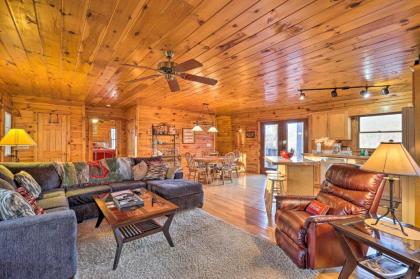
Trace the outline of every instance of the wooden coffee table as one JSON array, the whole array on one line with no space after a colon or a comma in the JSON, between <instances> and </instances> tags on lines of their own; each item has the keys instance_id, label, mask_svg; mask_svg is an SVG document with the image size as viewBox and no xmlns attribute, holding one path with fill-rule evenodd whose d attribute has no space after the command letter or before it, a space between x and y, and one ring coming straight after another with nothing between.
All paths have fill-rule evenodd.
<instances>
[{"instance_id":1,"label":"wooden coffee table","mask_svg":"<svg viewBox=\"0 0 420 279\"><path fill-rule=\"evenodd\" d=\"M117 243L117 247L113 267L113 271L117 268L122 249L124 243L128 242L150 235L160 232L162 231L170 246L175 247L168 231L178 206L149 191L142 189L141 197L144 201L144 206L142 207L130 210L121 210L116 207L111 208L107 206L107 202L112 201L110 194L102 194L94 196L94 200L99 208L99 216L96 224L96 228L99 227L104 218L106 219L111 226ZM153 219L161 216L166 216L167 218L163 225Z\"/></svg>"}]
</instances>

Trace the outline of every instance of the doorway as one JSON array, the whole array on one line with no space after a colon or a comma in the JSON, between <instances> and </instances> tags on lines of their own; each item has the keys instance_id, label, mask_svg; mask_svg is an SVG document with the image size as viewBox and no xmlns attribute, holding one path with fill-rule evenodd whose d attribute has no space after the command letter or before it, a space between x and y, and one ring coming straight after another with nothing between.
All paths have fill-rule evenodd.
<instances>
[{"instance_id":1,"label":"doorway","mask_svg":"<svg viewBox=\"0 0 420 279\"><path fill-rule=\"evenodd\" d=\"M300 119L296 120L290 120L270 122L261 122L261 154L260 158L261 166L261 173L265 173L266 170L273 170L277 167L264 160L265 156L280 156L280 152L283 150L289 151L294 150L294 156L301 157L303 153L307 152L308 133L307 130L307 119Z\"/></svg>"},{"instance_id":2,"label":"doorway","mask_svg":"<svg viewBox=\"0 0 420 279\"><path fill-rule=\"evenodd\" d=\"M69 123L67 115L46 113L37 113L38 120L37 129L37 139L36 154L37 156L36 161L45 162L59 161L64 162L68 160L70 138L69 137Z\"/></svg>"}]
</instances>

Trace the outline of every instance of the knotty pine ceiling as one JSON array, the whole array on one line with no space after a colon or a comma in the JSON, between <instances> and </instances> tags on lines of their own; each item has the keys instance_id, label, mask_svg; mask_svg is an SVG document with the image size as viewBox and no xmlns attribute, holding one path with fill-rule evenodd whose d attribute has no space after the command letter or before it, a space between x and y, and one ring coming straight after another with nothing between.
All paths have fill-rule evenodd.
<instances>
[{"instance_id":1,"label":"knotty pine ceiling","mask_svg":"<svg viewBox=\"0 0 420 279\"><path fill-rule=\"evenodd\" d=\"M342 86L347 85L376 85L391 84L391 96L378 96L378 91L373 99L394 102L411 99L411 66L419 53L420 31L420 0L354 0L350 1L310 0L128 0L0 0L0 90L11 93L85 102L89 105L100 106L126 107L136 103L199 111L203 102L209 103L211 109L220 114L263 109L303 106L310 107L319 103L362 101L358 90L339 91L339 97L332 99L329 92L311 92L303 102L298 99L298 88ZM179 62L194 58L205 65L189 72L220 80L215 87L179 80L181 91L171 94L163 77L133 84L126 81L154 73L148 70L121 67L121 63L133 63L154 67L163 59L162 49L175 50L175 61Z\"/></svg>"}]
</instances>

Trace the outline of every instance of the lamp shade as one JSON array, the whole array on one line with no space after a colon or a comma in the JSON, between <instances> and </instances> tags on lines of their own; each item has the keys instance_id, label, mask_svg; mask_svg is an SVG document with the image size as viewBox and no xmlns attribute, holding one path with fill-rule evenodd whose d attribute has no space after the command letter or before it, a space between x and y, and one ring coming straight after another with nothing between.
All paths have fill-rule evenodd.
<instances>
[{"instance_id":1,"label":"lamp shade","mask_svg":"<svg viewBox=\"0 0 420 279\"><path fill-rule=\"evenodd\" d=\"M204 130L199 125L197 122L194 127L192 129L193 132L201 132Z\"/></svg>"},{"instance_id":2,"label":"lamp shade","mask_svg":"<svg viewBox=\"0 0 420 279\"><path fill-rule=\"evenodd\" d=\"M14 128L9 130L7 134L0 140L0 146L31 146L36 145L35 141L31 138L29 134L23 129L18 129Z\"/></svg>"},{"instance_id":3,"label":"lamp shade","mask_svg":"<svg viewBox=\"0 0 420 279\"><path fill-rule=\"evenodd\" d=\"M393 142L385 142L380 144L364 165L362 167L363 170L377 172L391 175L414 176L420 176L420 168L403 145L401 143Z\"/></svg>"},{"instance_id":4,"label":"lamp shade","mask_svg":"<svg viewBox=\"0 0 420 279\"><path fill-rule=\"evenodd\" d=\"M218 131L216 127L215 126L211 126L208 130L209 133L218 133Z\"/></svg>"}]
</instances>

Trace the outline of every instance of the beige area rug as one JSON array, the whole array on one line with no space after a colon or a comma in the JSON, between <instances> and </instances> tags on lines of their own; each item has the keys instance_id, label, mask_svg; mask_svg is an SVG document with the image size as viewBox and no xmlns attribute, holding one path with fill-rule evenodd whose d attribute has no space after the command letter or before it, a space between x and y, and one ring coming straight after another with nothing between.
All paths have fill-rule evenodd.
<instances>
[{"instance_id":1,"label":"beige area rug","mask_svg":"<svg viewBox=\"0 0 420 279\"><path fill-rule=\"evenodd\" d=\"M313 278L317 275L317 271L301 270L295 266L278 246L264 239L253 236L222 221L200 209L179 212L175 217L170 230L175 247L171 248L162 234L160 233L125 244L117 270L113 272L112 267L116 245L110 226L104 221L99 229L94 228L95 220L86 221L79 225L78 250L79 258L77 278L223 278L294 278Z\"/></svg>"}]
</instances>

